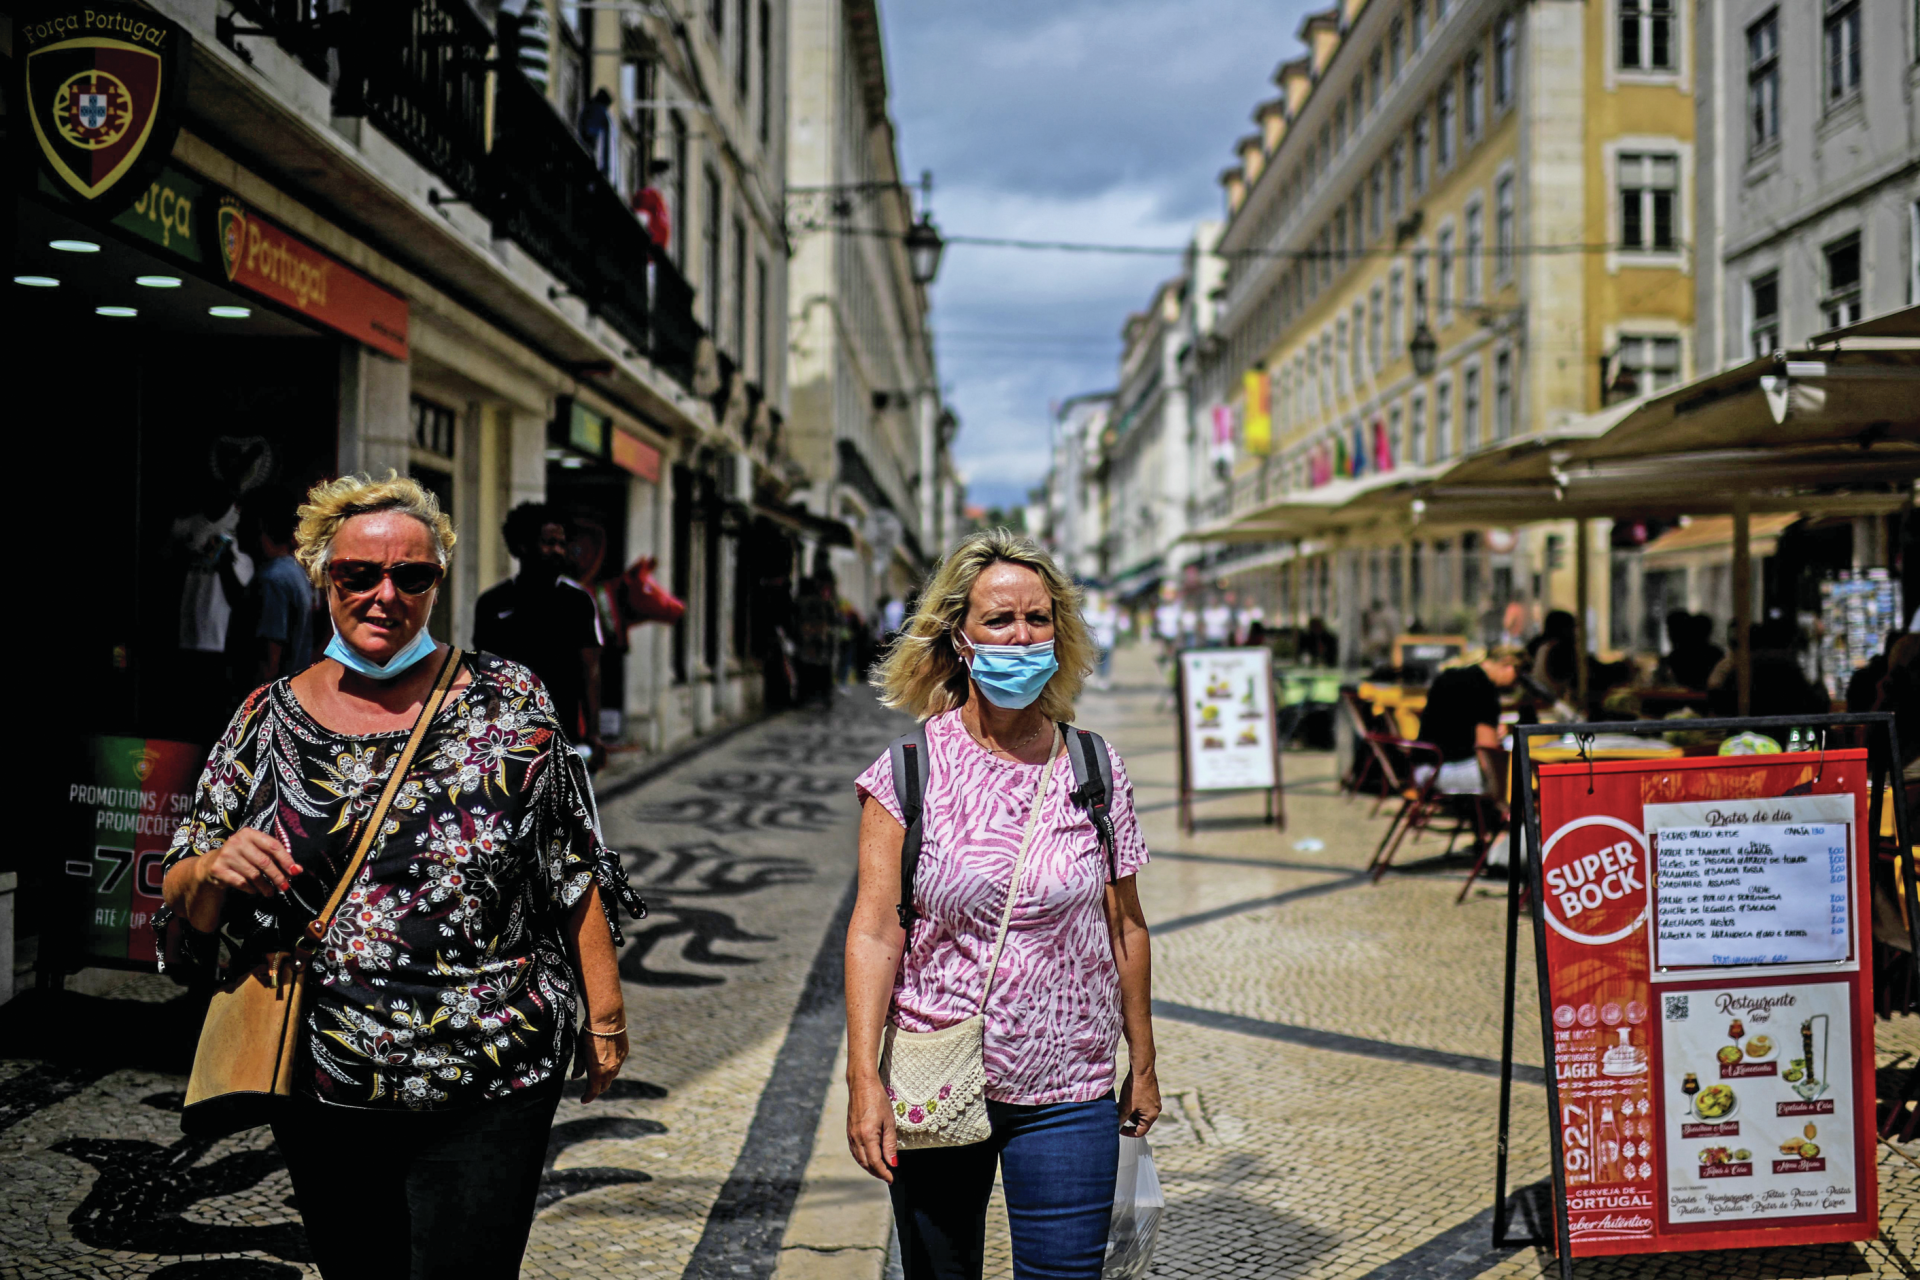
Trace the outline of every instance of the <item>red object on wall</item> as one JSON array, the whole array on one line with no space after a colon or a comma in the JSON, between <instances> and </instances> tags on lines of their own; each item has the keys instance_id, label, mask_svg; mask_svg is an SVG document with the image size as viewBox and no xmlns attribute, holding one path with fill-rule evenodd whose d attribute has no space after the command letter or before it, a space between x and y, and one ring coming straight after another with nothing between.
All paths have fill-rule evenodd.
<instances>
[{"instance_id":1,"label":"red object on wall","mask_svg":"<svg viewBox=\"0 0 1920 1280\"><path fill-rule=\"evenodd\" d=\"M636 191L632 198L632 210L643 222L653 243L657 248L667 249L671 236L671 222L666 202L661 192L650 186Z\"/></svg>"},{"instance_id":2,"label":"red object on wall","mask_svg":"<svg viewBox=\"0 0 1920 1280\"><path fill-rule=\"evenodd\" d=\"M1878 1235L1867 802L1869 781L1864 750L1767 756L1555 765L1539 769L1545 1018L1554 1074L1571 1246L1574 1257L1864 1240ZM1804 956L1823 946L1844 958L1785 962L1788 945ZM1819 918L1812 929L1788 927L1810 914Z\"/></svg>"},{"instance_id":3,"label":"red object on wall","mask_svg":"<svg viewBox=\"0 0 1920 1280\"><path fill-rule=\"evenodd\" d=\"M680 621L686 611L685 603L673 595L653 577L658 560L650 556L637 559L621 577L621 600L623 615L629 626L642 622L654 621L671 625Z\"/></svg>"}]
</instances>

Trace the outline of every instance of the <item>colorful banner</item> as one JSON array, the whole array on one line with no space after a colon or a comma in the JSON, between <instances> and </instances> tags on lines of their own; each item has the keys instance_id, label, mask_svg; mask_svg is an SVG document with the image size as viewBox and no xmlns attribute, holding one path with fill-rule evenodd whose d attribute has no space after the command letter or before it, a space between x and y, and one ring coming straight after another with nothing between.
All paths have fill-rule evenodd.
<instances>
[{"instance_id":1,"label":"colorful banner","mask_svg":"<svg viewBox=\"0 0 1920 1280\"><path fill-rule=\"evenodd\" d=\"M1546 982L1569 1230L1575 1256L1862 1240L1877 1235L1871 985L1863 924L1870 919L1867 860L1856 839L1866 816L1865 752L1852 750L1814 754L1558 765L1540 769L1540 818Z\"/></svg>"},{"instance_id":2,"label":"colorful banner","mask_svg":"<svg viewBox=\"0 0 1920 1280\"><path fill-rule=\"evenodd\" d=\"M660 477L662 456L658 449L636 437L616 428L612 433L611 444L611 456L614 463L633 474L650 482L657 483Z\"/></svg>"},{"instance_id":3,"label":"colorful banner","mask_svg":"<svg viewBox=\"0 0 1920 1280\"><path fill-rule=\"evenodd\" d=\"M223 197L217 212L217 238L227 279L397 359L408 359L409 315L408 302L283 230L231 196Z\"/></svg>"},{"instance_id":4,"label":"colorful banner","mask_svg":"<svg viewBox=\"0 0 1920 1280\"><path fill-rule=\"evenodd\" d=\"M1270 376L1263 370L1251 370L1244 375L1243 446L1248 454L1265 455L1272 453L1271 387Z\"/></svg>"},{"instance_id":5,"label":"colorful banner","mask_svg":"<svg viewBox=\"0 0 1920 1280\"><path fill-rule=\"evenodd\" d=\"M73 960L154 961L156 956L150 919L160 905L160 867L174 834L191 809L194 787L206 755L205 749L189 743L102 736L89 741L84 778L69 781L68 803L79 811L90 837L82 847L64 849L66 874L91 880L84 937Z\"/></svg>"}]
</instances>

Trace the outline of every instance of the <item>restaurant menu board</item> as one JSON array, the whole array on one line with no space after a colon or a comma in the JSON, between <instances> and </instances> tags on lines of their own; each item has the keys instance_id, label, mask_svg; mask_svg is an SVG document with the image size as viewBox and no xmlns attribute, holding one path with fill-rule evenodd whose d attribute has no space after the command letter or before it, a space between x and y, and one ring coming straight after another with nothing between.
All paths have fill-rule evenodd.
<instances>
[{"instance_id":1,"label":"restaurant menu board","mask_svg":"<svg viewBox=\"0 0 1920 1280\"><path fill-rule=\"evenodd\" d=\"M84 832L80 843L62 850L66 876L89 880L83 937L70 944L75 960L154 962L157 954L150 919L160 906L160 866L177 828L191 808L194 786L205 758L205 749L188 743L120 737L96 737L87 742L82 777L69 781L67 801Z\"/></svg>"},{"instance_id":2,"label":"restaurant menu board","mask_svg":"<svg viewBox=\"0 0 1920 1280\"><path fill-rule=\"evenodd\" d=\"M1266 647L1187 650L1180 654L1188 788L1193 791L1272 788L1277 785L1274 752L1271 653Z\"/></svg>"},{"instance_id":3,"label":"restaurant menu board","mask_svg":"<svg viewBox=\"0 0 1920 1280\"><path fill-rule=\"evenodd\" d=\"M1655 969L1844 961L1850 952L1847 823L1773 823L1662 828L1656 832Z\"/></svg>"},{"instance_id":4,"label":"restaurant menu board","mask_svg":"<svg viewBox=\"0 0 1920 1280\"><path fill-rule=\"evenodd\" d=\"M1545 928L1543 968L1569 1234L1574 1256L1870 1239L1877 1233L1877 1187L1872 1173L1871 995L1855 935L1866 914L1867 877L1849 839L1864 819L1867 773L1863 750L1776 756L1555 764L1539 768L1541 913Z\"/></svg>"}]
</instances>

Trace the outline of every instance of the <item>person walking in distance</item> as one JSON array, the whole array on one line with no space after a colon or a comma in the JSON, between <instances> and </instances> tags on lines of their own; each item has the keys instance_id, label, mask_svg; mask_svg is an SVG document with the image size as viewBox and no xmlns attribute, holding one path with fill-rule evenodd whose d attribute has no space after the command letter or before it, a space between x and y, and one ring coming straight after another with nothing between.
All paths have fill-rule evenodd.
<instances>
[{"instance_id":1,"label":"person walking in distance","mask_svg":"<svg viewBox=\"0 0 1920 1280\"><path fill-rule=\"evenodd\" d=\"M1015 1275L1098 1280L1115 1189L1119 1134L1145 1135L1161 1111L1152 1028L1148 938L1134 879L1148 859L1123 761L1111 754L1111 784L1102 809L1077 783L1068 752L1093 746L1064 724L1096 657L1075 587L1031 540L1003 529L970 536L945 560L874 679L885 703L924 721L925 773L897 779L890 749L856 780L862 813L858 891L846 946L850 1149L863 1169L889 1184L907 1280L980 1280L986 1215L997 1168L1006 1191ZM897 1098L880 1072L883 1048L896 1074L914 1034L959 1029L984 1014L984 1040L956 1093ZM924 779L917 819L921 843L909 901L901 903L906 814L914 776ZM941 1136L953 1108L987 1121ZM1115 1049L1124 1032L1129 1059L1116 1101Z\"/></svg>"},{"instance_id":2,"label":"person walking in distance","mask_svg":"<svg viewBox=\"0 0 1920 1280\"><path fill-rule=\"evenodd\" d=\"M277 485L255 490L241 500L242 516L238 531L242 548L252 555L255 569L234 612L226 641L240 696L282 676L300 673L312 662L314 589L294 557L297 496Z\"/></svg>"},{"instance_id":3,"label":"person walking in distance","mask_svg":"<svg viewBox=\"0 0 1920 1280\"><path fill-rule=\"evenodd\" d=\"M315 1260L325 1280L513 1280L528 1238L556 1107L571 1063L590 1102L612 1083L628 1053L614 914L616 901L637 920L646 910L598 832L589 779L576 754L553 749L561 729L537 675L497 655L452 650L425 629L455 542L453 527L425 488L390 474L384 481L353 475L317 486L300 509L295 557L325 598L335 632L323 659L250 695L213 749L163 866L161 934L176 916L185 924L184 954L206 956L224 939L237 974L294 945L314 920L329 919L312 949L300 948L309 981L296 1030L293 1088L271 1119Z\"/></svg>"},{"instance_id":4,"label":"person walking in distance","mask_svg":"<svg viewBox=\"0 0 1920 1280\"><path fill-rule=\"evenodd\" d=\"M604 638L592 596L569 578L568 530L563 520L543 504L528 502L513 508L502 527L508 548L519 562L519 573L483 593L476 601L473 634L475 647L528 666L546 687L556 716L570 743L589 747L593 769L605 763L605 746L600 735L600 658Z\"/></svg>"}]
</instances>

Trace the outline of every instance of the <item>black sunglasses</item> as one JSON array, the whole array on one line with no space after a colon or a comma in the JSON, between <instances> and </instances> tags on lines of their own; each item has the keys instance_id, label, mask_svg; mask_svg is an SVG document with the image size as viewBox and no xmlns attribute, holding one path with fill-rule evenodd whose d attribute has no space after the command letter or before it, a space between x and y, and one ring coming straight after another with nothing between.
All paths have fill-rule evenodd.
<instances>
[{"instance_id":1,"label":"black sunglasses","mask_svg":"<svg viewBox=\"0 0 1920 1280\"><path fill-rule=\"evenodd\" d=\"M424 595L438 585L444 575L444 569L438 564L419 562L400 562L389 565L369 561L348 560L330 562L327 567L328 578L342 594L351 595L363 594L377 589L383 579L391 579L397 591L410 596Z\"/></svg>"}]
</instances>

